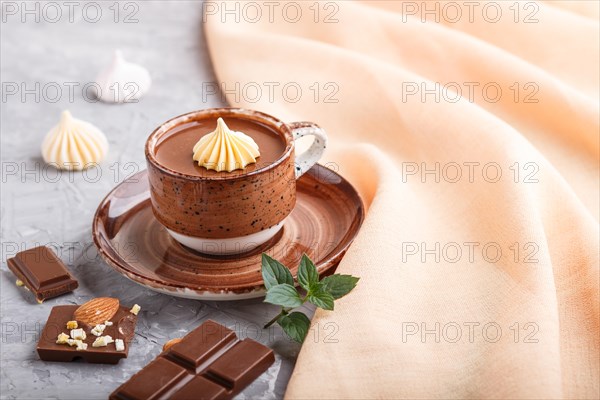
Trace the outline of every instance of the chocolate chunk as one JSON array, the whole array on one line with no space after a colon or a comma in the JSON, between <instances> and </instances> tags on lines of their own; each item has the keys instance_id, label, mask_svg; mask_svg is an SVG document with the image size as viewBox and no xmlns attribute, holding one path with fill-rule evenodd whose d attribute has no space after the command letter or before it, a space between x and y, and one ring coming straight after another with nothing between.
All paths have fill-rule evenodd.
<instances>
[{"instance_id":1,"label":"chocolate chunk","mask_svg":"<svg viewBox=\"0 0 600 400\"><path fill-rule=\"evenodd\" d=\"M168 398L167 394L170 392L184 379L191 376L184 367L165 358L158 357L144 368L141 372L133 376L128 383L120 388L119 398L128 399L146 399L151 400L163 398Z\"/></svg>"},{"instance_id":2,"label":"chocolate chunk","mask_svg":"<svg viewBox=\"0 0 600 400\"><path fill-rule=\"evenodd\" d=\"M180 342L169 347L154 360L114 391L110 396L109 400L138 400L147 399L156 400L231 399L245 387L261 375L274 361L274 354L272 350L252 339L239 340L233 331L212 321L207 321L183 338Z\"/></svg>"},{"instance_id":3,"label":"chocolate chunk","mask_svg":"<svg viewBox=\"0 0 600 400\"><path fill-rule=\"evenodd\" d=\"M196 376L190 380L186 385L171 396L169 400L184 400L201 399L205 400L214 399L225 399L229 398L227 394L227 389L202 376Z\"/></svg>"},{"instance_id":4,"label":"chocolate chunk","mask_svg":"<svg viewBox=\"0 0 600 400\"><path fill-rule=\"evenodd\" d=\"M98 337L90 332L95 327L78 321L78 327L84 330L87 338L82 341L88 345L86 350L77 350L75 346L56 343L59 333L70 334L70 330L66 328L67 322L73 320L73 314L79 306L74 305L53 306L37 346L37 351L40 359L47 361L68 362L80 359L90 363L96 363L115 364L128 355L130 341L133 339L133 330L137 321L137 316L129 312L129 308L121 306L117 312L111 319L112 325L106 325L100 336L110 336L114 340L121 339L124 343L124 350L117 351L115 342L110 343L106 346L100 347L91 346Z\"/></svg>"},{"instance_id":5,"label":"chocolate chunk","mask_svg":"<svg viewBox=\"0 0 600 400\"><path fill-rule=\"evenodd\" d=\"M272 355L272 351L256 341L250 340L245 340L238 343L209 366L206 372L206 376L215 381L220 383L227 388L237 393L249 384L261 374L255 375L251 371L265 371L273 361L269 361L268 355Z\"/></svg>"},{"instance_id":6,"label":"chocolate chunk","mask_svg":"<svg viewBox=\"0 0 600 400\"><path fill-rule=\"evenodd\" d=\"M172 346L167 356L173 359L187 368L194 371L199 367L210 357L214 355L227 345L236 342L237 338L234 332L222 326L215 324L208 324L204 323L202 329L198 328L191 332L180 342Z\"/></svg>"},{"instance_id":7,"label":"chocolate chunk","mask_svg":"<svg viewBox=\"0 0 600 400\"><path fill-rule=\"evenodd\" d=\"M62 261L48 248L44 246L40 246L28 250L17 253L14 257L7 260L8 267L24 284L29 290L33 292L38 302L64 294L72 291L78 287L78 283L71 275Z\"/></svg>"}]
</instances>

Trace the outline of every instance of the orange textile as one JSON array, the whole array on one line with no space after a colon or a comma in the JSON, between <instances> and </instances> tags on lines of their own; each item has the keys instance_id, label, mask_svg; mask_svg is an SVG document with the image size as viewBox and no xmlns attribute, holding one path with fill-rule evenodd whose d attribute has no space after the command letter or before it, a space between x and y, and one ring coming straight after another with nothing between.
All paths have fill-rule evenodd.
<instances>
[{"instance_id":1,"label":"orange textile","mask_svg":"<svg viewBox=\"0 0 600 400\"><path fill-rule=\"evenodd\" d=\"M222 12L217 1L207 11L205 28L212 61L231 105L264 111L288 122L303 120L316 122L328 132L330 145L322 163L336 169L356 186L369 209L360 233L338 267L338 272L362 277L354 292L336 302L335 312L318 310L312 321L312 330L302 348L285 396L290 399L371 398L600 398L599 235L599 39L598 2L403 2L399 1L325 2L300 1L292 7L301 9L300 19L280 1L269 19L265 7L258 20L249 8L238 20Z\"/></svg>"}]
</instances>

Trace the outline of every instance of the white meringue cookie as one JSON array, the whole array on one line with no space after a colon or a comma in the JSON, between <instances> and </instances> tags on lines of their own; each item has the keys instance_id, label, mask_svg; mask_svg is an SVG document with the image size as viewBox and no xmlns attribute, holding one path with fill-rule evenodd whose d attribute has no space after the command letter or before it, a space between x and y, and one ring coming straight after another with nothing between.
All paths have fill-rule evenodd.
<instances>
[{"instance_id":1,"label":"white meringue cookie","mask_svg":"<svg viewBox=\"0 0 600 400\"><path fill-rule=\"evenodd\" d=\"M136 102L150 89L151 83L151 78L147 69L137 64L131 63L125 60L119 50L116 50L113 57L111 64L98 75L96 79L97 86L92 86L98 99L110 103L119 103Z\"/></svg>"},{"instance_id":2,"label":"white meringue cookie","mask_svg":"<svg viewBox=\"0 0 600 400\"><path fill-rule=\"evenodd\" d=\"M103 159L107 152L109 147L108 142L104 134L95 126L87 122L73 118L70 112L67 110L61 114L60 122L48 132L42 143L41 150L44 161L60 169L71 170L82 170L98 163Z\"/></svg>"},{"instance_id":3,"label":"white meringue cookie","mask_svg":"<svg viewBox=\"0 0 600 400\"><path fill-rule=\"evenodd\" d=\"M258 146L252 138L244 133L230 130L222 118L218 117L217 126L214 131L200 138L193 148L193 159L199 165L211 170L230 172L237 169L243 169L251 163L255 163L260 154Z\"/></svg>"}]
</instances>

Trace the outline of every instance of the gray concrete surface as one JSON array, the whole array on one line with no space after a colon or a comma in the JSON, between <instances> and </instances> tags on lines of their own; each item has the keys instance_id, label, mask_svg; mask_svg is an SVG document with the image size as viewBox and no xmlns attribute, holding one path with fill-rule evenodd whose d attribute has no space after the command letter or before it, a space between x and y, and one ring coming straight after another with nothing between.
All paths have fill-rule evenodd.
<instances>
[{"instance_id":1,"label":"gray concrete surface","mask_svg":"<svg viewBox=\"0 0 600 400\"><path fill-rule=\"evenodd\" d=\"M209 318L236 329L239 335L256 338L274 349L277 355L275 364L258 380L246 389L238 398L282 398L300 346L283 337L278 326L267 332L259 327L278 311L260 300L221 303L186 300L155 293L131 282L114 271L99 258L91 239L91 221L97 205L109 190L129 175L144 168L143 144L146 137L157 125L173 116L196 109L224 105L219 94L203 98L202 83L215 80L202 31L200 3L183 1L123 2L118 4L119 14L115 23L114 1L99 1L103 15L97 19L93 7L77 1L72 12L61 2L55 2L63 16L56 22L56 8L45 3L2 2L1 47L1 159L2 163L1 220L2 263L0 272L1 338L1 363L0 394L2 399L102 399L159 353L164 342L173 337L179 337ZM34 347L52 306L63 304L79 304L98 296L117 296L123 304L140 304L142 309L135 339L128 358L113 366L76 363L51 363L40 361ZM74 116L94 123L104 131L110 142L110 151L101 168L88 173L61 173L45 167L40 155L40 144L47 131L58 122L60 111L70 109ZM17 252L41 244L50 244L81 283L75 292L38 305L27 292L15 286L15 278L6 267L6 260ZM83 88L110 59L114 48L121 48L126 59L146 66L151 72L154 84L148 95L135 104L113 105L93 102L84 95ZM124 23L125 17L134 12L129 18L138 22ZM24 13L24 4L34 13Z\"/></svg>"}]
</instances>

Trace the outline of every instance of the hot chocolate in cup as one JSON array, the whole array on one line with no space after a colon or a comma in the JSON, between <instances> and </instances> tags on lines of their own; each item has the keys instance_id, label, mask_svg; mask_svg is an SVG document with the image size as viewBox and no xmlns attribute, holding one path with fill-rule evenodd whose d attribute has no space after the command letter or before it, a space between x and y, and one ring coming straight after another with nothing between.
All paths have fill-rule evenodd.
<instances>
[{"instance_id":1,"label":"hot chocolate in cup","mask_svg":"<svg viewBox=\"0 0 600 400\"><path fill-rule=\"evenodd\" d=\"M270 240L282 229L285 219L292 211L296 202L296 180L319 160L327 145L327 137L323 129L311 122L299 122L287 124L269 115L251 110L232 108L218 108L191 112L174 118L160 125L148 138L145 148L153 214L175 240L194 250L210 255L230 255L248 252ZM218 118L222 118L231 130L242 132L252 138L259 147L260 155L253 164L230 172L210 170L193 161L193 148L200 138L214 131ZM295 155L295 140L306 135L315 136L312 145L302 154Z\"/></svg>"}]
</instances>

